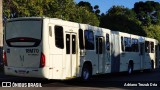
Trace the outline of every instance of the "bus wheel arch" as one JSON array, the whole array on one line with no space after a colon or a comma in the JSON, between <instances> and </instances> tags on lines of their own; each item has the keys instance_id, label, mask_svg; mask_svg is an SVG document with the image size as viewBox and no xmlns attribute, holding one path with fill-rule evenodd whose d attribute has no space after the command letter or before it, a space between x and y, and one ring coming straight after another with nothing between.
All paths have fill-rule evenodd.
<instances>
[{"instance_id":1,"label":"bus wheel arch","mask_svg":"<svg viewBox=\"0 0 160 90\"><path fill-rule=\"evenodd\" d=\"M84 62L82 69L81 78L84 80L89 80L92 75L92 63L89 61L85 61L87 62Z\"/></svg>"},{"instance_id":2,"label":"bus wheel arch","mask_svg":"<svg viewBox=\"0 0 160 90\"><path fill-rule=\"evenodd\" d=\"M132 74L133 72L134 64L133 60L130 60L128 64L128 74Z\"/></svg>"}]
</instances>

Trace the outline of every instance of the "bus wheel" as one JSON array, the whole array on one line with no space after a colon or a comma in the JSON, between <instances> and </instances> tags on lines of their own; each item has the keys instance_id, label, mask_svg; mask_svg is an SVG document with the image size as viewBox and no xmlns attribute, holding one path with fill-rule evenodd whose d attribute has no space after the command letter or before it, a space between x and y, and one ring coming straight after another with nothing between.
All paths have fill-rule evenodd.
<instances>
[{"instance_id":1,"label":"bus wheel","mask_svg":"<svg viewBox=\"0 0 160 90\"><path fill-rule=\"evenodd\" d=\"M128 66L128 74L132 74L133 72L133 66L134 65L130 64Z\"/></svg>"},{"instance_id":2,"label":"bus wheel","mask_svg":"<svg viewBox=\"0 0 160 90\"><path fill-rule=\"evenodd\" d=\"M81 78L84 80L89 80L91 75L91 72L88 65L86 64L83 66Z\"/></svg>"},{"instance_id":3,"label":"bus wheel","mask_svg":"<svg viewBox=\"0 0 160 90\"><path fill-rule=\"evenodd\" d=\"M154 68L154 61L152 59L151 64L151 70L155 69Z\"/></svg>"}]
</instances>

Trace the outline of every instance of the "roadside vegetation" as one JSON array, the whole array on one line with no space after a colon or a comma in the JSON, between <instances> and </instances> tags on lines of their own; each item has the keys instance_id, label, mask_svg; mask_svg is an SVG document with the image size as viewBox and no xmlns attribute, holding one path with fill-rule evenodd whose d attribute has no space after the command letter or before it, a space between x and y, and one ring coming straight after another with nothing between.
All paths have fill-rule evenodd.
<instances>
[{"instance_id":1,"label":"roadside vegetation","mask_svg":"<svg viewBox=\"0 0 160 90\"><path fill-rule=\"evenodd\" d=\"M74 0L3 0L3 16L4 22L6 19L20 17L39 16L43 16L55 18L58 18L75 22L88 24L101 27L106 28L117 31L125 32L138 35L154 38L160 41L160 3L159 3L155 1L137 2L134 4L134 8L130 9L123 6L114 6L109 9L106 13L102 13L99 9L99 7L103 7L104 6L99 6L97 5L93 6L88 2L86 2L82 1L77 4Z\"/></svg>"}]
</instances>

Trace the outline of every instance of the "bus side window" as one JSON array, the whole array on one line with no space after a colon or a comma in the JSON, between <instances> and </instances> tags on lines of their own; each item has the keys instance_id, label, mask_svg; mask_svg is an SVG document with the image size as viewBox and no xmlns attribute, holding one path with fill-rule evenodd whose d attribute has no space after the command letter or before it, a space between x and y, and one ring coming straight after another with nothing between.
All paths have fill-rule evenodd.
<instances>
[{"instance_id":1,"label":"bus side window","mask_svg":"<svg viewBox=\"0 0 160 90\"><path fill-rule=\"evenodd\" d=\"M109 35L110 34L106 33L106 49L109 50L110 50L110 44L109 39Z\"/></svg>"},{"instance_id":2,"label":"bus side window","mask_svg":"<svg viewBox=\"0 0 160 90\"><path fill-rule=\"evenodd\" d=\"M80 49L84 49L84 45L83 36L83 30L81 29L79 29L79 45Z\"/></svg>"},{"instance_id":3,"label":"bus side window","mask_svg":"<svg viewBox=\"0 0 160 90\"><path fill-rule=\"evenodd\" d=\"M94 35L93 31L87 30L84 31L85 37L85 49L88 50L94 50Z\"/></svg>"},{"instance_id":4,"label":"bus side window","mask_svg":"<svg viewBox=\"0 0 160 90\"><path fill-rule=\"evenodd\" d=\"M63 28L62 26L56 26L54 27L55 31L54 29L55 37L55 43L56 47L60 48L61 49L65 48L64 47L64 41Z\"/></svg>"},{"instance_id":5,"label":"bus side window","mask_svg":"<svg viewBox=\"0 0 160 90\"><path fill-rule=\"evenodd\" d=\"M138 43L139 43L138 39L135 39L135 42L136 52L139 52L139 47Z\"/></svg>"},{"instance_id":6,"label":"bus side window","mask_svg":"<svg viewBox=\"0 0 160 90\"><path fill-rule=\"evenodd\" d=\"M72 54L76 54L76 36L74 35L72 35Z\"/></svg>"},{"instance_id":7,"label":"bus side window","mask_svg":"<svg viewBox=\"0 0 160 90\"><path fill-rule=\"evenodd\" d=\"M154 42L151 42L151 53L154 53Z\"/></svg>"},{"instance_id":8,"label":"bus side window","mask_svg":"<svg viewBox=\"0 0 160 90\"><path fill-rule=\"evenodd\" d=\"M121 37L121 46L123 52L124 50L124 41L122 35Z\"/></svg>"},{"instance_id":9,"label":"bus side window","mask_svg":"<svg viewBox=\"0 0 160 90\"><path fill-rule=\"evenodd\" d=\"M66 34L66 54L70 54L70 34Z\"/></svg>"},{"instance_id":10,"label":"bus side window","mask_svg":"<svg viewBox=\"0 0 160 90\"><path fill-rule=\"evenodd\" d=\"M131 44L131 38L125 37L124 38L125 50L125 51L130 52L132 51Z\"/></svg>"},{"instance_id":11,"label":"bus side window","mask_svg":"<svg viewBox=\"0 0 160 90\"><path fill-rule=\"evenodd\" d=\"M150 48L149 41L145 41L145 52L148 53L150 52Z\"/></svg>"},{"instance_id":12,"label":"bus side window","mask_svg":"<svg viewBox=\"0 0 160 90\"><path fill-rule=\"evenodd\" d=\"M138 41L138 39L132 39L132 51L135 52L139 52Z\"/></svg>"}]
</instances>

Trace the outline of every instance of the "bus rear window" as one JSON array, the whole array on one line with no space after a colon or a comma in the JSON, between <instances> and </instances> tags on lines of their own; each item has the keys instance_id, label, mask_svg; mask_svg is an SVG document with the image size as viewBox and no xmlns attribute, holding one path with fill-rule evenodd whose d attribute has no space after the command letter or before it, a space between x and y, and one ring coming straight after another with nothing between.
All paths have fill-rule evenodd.
<instances>
[{"instance_id":1,"label":"bus rear window","mask_svg":"<svg viewBox=\"0 0 160 90\"><path fill-rule=\"evenodd\" d=\"M7 45L12 47L12 46L14 47L25 46L23 47L28 46L26 47L31 46L36 46L40 43L42 35L41 36L42 28L42 20L38 19L24 19L22 20L17 20L9 21L6 23L5 38Z\"/></svg>"},{"instance_id":2,"label":"bus rear window","mask_svg":"<svg viewBox=\"0 0 160 90\"><path fill-rule=\"evenodd\" d=\"M18 38L14 38L6 40L7 45L11 47L35 47L39 45L41 40L32 38L20 37L16 37Z\"/></svg>"}]
</instances>

